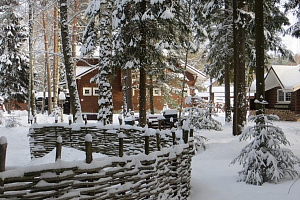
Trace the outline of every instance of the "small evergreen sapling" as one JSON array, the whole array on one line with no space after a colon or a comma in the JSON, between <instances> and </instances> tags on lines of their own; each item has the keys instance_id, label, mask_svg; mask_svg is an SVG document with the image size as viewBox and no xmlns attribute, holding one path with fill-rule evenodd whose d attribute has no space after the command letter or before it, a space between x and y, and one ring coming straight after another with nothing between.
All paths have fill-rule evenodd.
<instances>
[{"instance_id":1,"label":"small evergreen sapling","mask_svg":"<svg viewBox=\"0 0 300 200\"><path fill-rule=\"evenodd\" d=\"M272 121L280 121L277 115L271 115L261 114L249 117L249 121L252 121L256 123L253 127L250 126L245 128L240 137L240 140L246 140L250 138L254 138L251 142L243 148L239 156L232 161L232 165L238 162L244 167L239 173L240 177L240 181L243 181L249 184L257 185L261 185L266 182L274 181L276 183L278 182L288 174L292 179L298 176L298 172L293 167L300 162L299 158L295 156L291 150L285 148L281 148L281 145L288 145L290 144L286 138L281 128L277 127L272 124Z\"/></svg>"},{"instance_id":2,"label":"small evergreen sapling","mask_svg":"<svg viewBox=\"0 0 300 200\"><path fill-rule=\"evenodd\" d=\"M187 105L191 105L194 107L188 107L184 109L182 113L183 117L183 118L187 118L191 121L189 123L193 125L195 129L204 129L221 131L222 129L222 124L218 121L213 118L212 117L213 114L216 114L211 112L212 111L212 107L211 103L207 104L202 98L197 96L193 96L193 97L190 96L186 98L185 103Z\"/></svg>"}]
</instances>

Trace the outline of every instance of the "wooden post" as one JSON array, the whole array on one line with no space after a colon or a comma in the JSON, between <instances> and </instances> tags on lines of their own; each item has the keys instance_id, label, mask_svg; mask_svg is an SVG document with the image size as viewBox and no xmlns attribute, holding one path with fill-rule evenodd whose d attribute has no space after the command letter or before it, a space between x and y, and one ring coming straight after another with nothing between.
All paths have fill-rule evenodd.
<instances>
[{"instance_id":1,"label":"wooden post","mask_svg":"<svg viewBox=\"0 0 300 200\"><path fill-rule=\"evenodd\" d=\"M172 116L170 119L170 128L172 129L174 126L174 120Z\"/></svg>"},{"instance_id":2,"label":"wooden post","mask_svg":"<svg viewBox=\"0 0 300 200\"><path fill-rule=\"evenodd\" d=\"M71 114L68 118L69 124L70 126L72 123L72 118Z\"/></svg>"},{"instance_id":3,"label":"wooden post","mask_svg":"<svg viewBox=\"0 0 300 200\"><path fill-rule=\"evenodd\" d=\"M148 155L149 155L149 140L150 136L149 135L145 135L145 154Z\"/></svg>"},{"instance_id":4,"label":"wooden post","mask_svg":"<svg viewBox=\"0 0 300 200\"><path fill-rule=\"evenodd\" d=\"M172 133L173 145L176 145L176 135L175 130L173 127L171 130Z\"/></svg>"},{"instance_id":5,"label":"wooden post","mask_svg":"<svg viewBox=\"0 0 300 200\"><path fill-rule=\"evenodd\" d=\"M30 119L30 124L32 124L33 120L33 116L31 115L30 114L29 121Z\"/></svg>"},{"instance_id":6,"label":"wooden post","mask_svg":"<svg viewBox=\"0 0 300 200\"><path fill-rule=\"evenodd\" d=\"M86 155L86 163L90 164L92 161L93 160L92 155L92 136L89 134L87 134L85 138Z\"/></svg>"},{"instance_id":7,"label":"wooden post","mask_svg":"<svg viewBox=\"0 0 300 200\"><path fill-rule=\"evenodd\" d=\"M123 137L124 139L124 134L121 132L119 135L119 157L123 157L124 153L124 148L123 150L124 145L124 141Z\"/></svg>"},{"instance_id":8,"label":"wooden post","mask_svg":"<svg viewBox=\"0 0 300 200\"><path fill-rule=\"evenodd\" d=\"M160 132L158 129L156 132L156 140L157 146L157 150L160 151L161 149L160 142L161 144L160 136Z\"/></svg>"},{"instance_id":9,"label":"wooden post","mask_svg":"<svg viewBox=\"0 0 300 200\"><path fill-rule=\"evenodd\" d=\"M182 129L182 138L185 144L189 143L188 142L188 136L189 130Z\"/></svg>"},{"instance_id":10,"label":"wooden post","mask_svg":"<svg viewBox=\"0 0 300 200\"><path fill-rule=\"evenodd\" d=\"M87 115L85 113L84 117L85 125L87 125Z\"/></svg>"},{"instance_id":11,"label":"wooden post","mask_svg":"<svg viewBox=\"0 0 300 200\"><path fill-rule=\"evenodd\" d=\"M185 144L189 143L188 142L188 138L189 128L189 123L187 121L183 121L182 130L182 139L183 139Z\"/></svg>"},{"instance_id":12,"label":"wooden post","mask_svg":"<svg viewBox=\"0 0 300 200\"><path fill-rule=\"evenodd\" d=\"M119 123L119 125L122 125L122 115L119 115L118 119Z\"/></svg>"},{"instance_id":13,"label":"wooden post","mask_svg":"<svg viewBox=\"0 0 300 200\"><path fill-rule=\"evenodd\" d=\"M190 137L193 137L194 129L191 125L190 130Z\"/></svg>"},{"instance_id":14,"label":"wooden post","mask_svg":"<svg viewBox=\"0 0 300 200\"><path fill-rule=\"evenodd\" d=\"M56 148L56 159L55 160L61 159L62 147L62 137L60 136L57 137Z\"/></svg>"},{"instance_id":15,"label":"wooden post","mask_svg":"<svg viewBox=\"0 0 300 200\"><path fill-rule=\"evenodd\" d=\"M158 119L158 127L160 131L161 129L162 123L162 119Z\"/></svg>"},{"instance_id":16,"label":"wooden post","mask_svg":"<svg viewBox=\"0 0 300 200\"><path fill-rule=\"evenodd\" d=\"M4 136L3 135L0 139L0 172L6 171L5 170L6 162L6 158L7 142L7 138Z\"/></svg>"}]
</instances>

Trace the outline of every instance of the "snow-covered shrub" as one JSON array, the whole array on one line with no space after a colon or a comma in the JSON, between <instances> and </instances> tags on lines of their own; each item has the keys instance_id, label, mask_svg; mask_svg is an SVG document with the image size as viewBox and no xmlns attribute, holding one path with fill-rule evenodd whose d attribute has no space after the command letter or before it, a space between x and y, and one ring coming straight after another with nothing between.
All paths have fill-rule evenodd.
<instances>
[{"instance_id":1,"label":"snow-covered shrub","mask_svg":"<svg viewBox=\"0 0 300 200\"><path fill-rule=\"evenodd\" d=\"M200 151L202 148L205 152L206 149L206 145L205 142L209 140L206 138L206 137L198 135L194 135L194 146L196 151Z\"/></svg>"},{"instance_id":2,"label":"snow-covered shrub","mask_svg":"<svg viewBox=\"0 0 300 200\"><path fill-rule=\"evenodd\" d=\"M13 114L5 118L5 126L8 128L16 127L21 126L23 125L20 123L20 118L16 116Z\"/></svg>"},{"instance_id":3,"label":"snow-covered shrub","mask_svg":"<svg viewBox=\"0 0 300 200\"><path fill-rule=\"evenodd\" d=\"M192 96L190 96L185 99L185 104L193 107L188 107L183 110L183 120L184 118L188 118L190 119L190 123L197 129L205 129L212 130L210 129L221 131L222 129L222 124L213 118L211 116L216 114L212 112L213 108L212 103L209 103L200 97L196 95Z\"/></svg>"},{"instance_id":4,"label":"snow-covered shrub","mask_svg":"<svg viewBox=\"0 0 300 200\"><path fill-rule=\"evenodd\" d=\"M298 173L293 167L300 162L299 158L296 157L291 150L285 148L281 148L281 145L290 145L281 128L277 127L272 124L272 121L277 121L279 120L278 116L259 114L261 115L250 116L248 120L257 123L252 127L250 126L245 128L240 137L240 140L246 140L250 138L254 138L251 142L243 148L239 156L232 161L232 165L238 162L244 167L239 173L240 177L240 181L243 181L249 184L261 185L265 182L269 182L273 181L276 183L281 179L287 175L293 178L298 177Z\"/></svg>"},{"instance_id":5,"label":"snow-covered shrub","mask_svg":"<svg viewBox=\"0 0 300 200\"><path fill-rule=\"evenodd\" d=\"M210 129L221 131L222 129L222 124L218 121L213 118L212 119L211 113L210 113L208 108L190 107L183 109L183 119L189 119L191 124L193 125L195 129L205 129L212 130Z\"/></svg>"}]
</instances>

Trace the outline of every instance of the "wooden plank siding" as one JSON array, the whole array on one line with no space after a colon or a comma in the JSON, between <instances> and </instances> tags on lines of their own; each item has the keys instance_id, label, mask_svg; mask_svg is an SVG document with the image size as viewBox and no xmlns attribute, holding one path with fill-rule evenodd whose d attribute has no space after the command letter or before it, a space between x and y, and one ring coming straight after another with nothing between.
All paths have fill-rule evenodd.
<instances>
[{"instance_id":1,"label":"wooden plank siding","mask_svg":"<svg viewBox=\"0 0 300 200\"><path fill-rule=\"evenodd\" d=\"M93 92L93 87L98 88L97 84L95 83L90 83L91 78L92 78L98 73L98 69L94 69L96 70L92 70L88 73L87 73L75 81L77 81L77 85L81 106L83 114L84 113L97 113L98 111L98 96L94 95ZM122 71L119 70L115 71L111 81L112 85L113 95L113 101L114 109L115 111L119 111L121 110L122 102L122 93L121 76L121 72ZM83 88L85 87L92 88L92 95L90 96L84 96L83 93Z\"/></svg>"},{"instance_id":2,"label":"wooden plank siding","mask_svg":"<svg viewBox=\"0 0 300 200\"><path fill-rule=\"evenodd\" d=\"M267 110L268 109L275 109L275 105L277 104L277 90L281 88L279 87L275 87L277 88L274 88L265 92L266 101L269 103L266 105Z\"/></svg>"},{"instance_id":3,"label":"wooden plank siding","mask_svg":"<svg viewBox=\"0 0 300 200\"><path fill-rule=\"evenodd\" d=\"M295 112L296 114L300 114L300 90L297 90L295 93Z\"/></svg>"},{"instance_id":4,"label":"wooden plank siding","mask_svg":"<svg viewBox=\"0 0 300 200\"><path fill-rule=\"evenodd\" d=\"M276 108L276 105L281 105L277 103L277 90L282 88L278 87L277 87L270 90L266 91L265 97L266 95L266 100L268 103L266 106L267 109L279 109L278 107ZM296 114L300 114L300 90L295 91L297 92L292 92L291 95L291 103L289 104L288 105L289 108L288 109L295 112ZM284 111L284 108L280 108L283 109Z\"/></svg>"}]
</instances>

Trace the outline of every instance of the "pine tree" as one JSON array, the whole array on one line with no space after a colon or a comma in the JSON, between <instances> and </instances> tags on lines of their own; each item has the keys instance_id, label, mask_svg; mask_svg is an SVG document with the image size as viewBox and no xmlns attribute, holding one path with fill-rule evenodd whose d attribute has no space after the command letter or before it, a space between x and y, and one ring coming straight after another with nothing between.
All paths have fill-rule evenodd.
<instances>
[{"instance_id":1,"label":"pine tree","mask_svg":"<svg viewBox=\"0 0 300 200\"><path fill-rule=\"evenodd\" d=\"M27 31L25 27L22 23L22 17L16 12L18 4L18 1L6 1L2 3L0 9L0 55L0 86L1 96L3 96L8 103L7 111L10 113L11 109L10 107L11 103L11 100L16 99L20 101L24 101L27 97L28 91L29 65L29 61L28 57L25 53L24 49L24 44L28 38Z\"/></svg>"}]
</instances>

